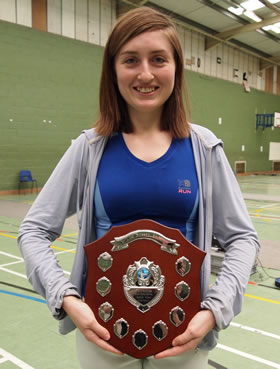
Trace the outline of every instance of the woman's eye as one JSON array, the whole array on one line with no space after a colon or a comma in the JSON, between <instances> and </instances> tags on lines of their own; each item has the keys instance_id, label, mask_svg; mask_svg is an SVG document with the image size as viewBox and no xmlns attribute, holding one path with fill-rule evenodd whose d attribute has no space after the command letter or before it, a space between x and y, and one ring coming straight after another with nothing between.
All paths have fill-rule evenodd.
<instances>
[{"instance_id":1,"label":"woman's eye","mask_svg":"<svg viewBox=\"0 0 280 369\"><path fill-rule=\"evenodd\" d=\"M166 60L162 57L155 57L154 60L156 63L164 63L165 61Z\"/></svg>"},{"instance_id":2,"label":"woman's eye","mask_svg":"<svg viewBox=\"0 0 280 369\"><path fill-rule=\"evenodd\" d=\"M127 64L131 64L136 63L136 58L129 58L125 60L126 65Z\"/></svg>"}]
</instances>

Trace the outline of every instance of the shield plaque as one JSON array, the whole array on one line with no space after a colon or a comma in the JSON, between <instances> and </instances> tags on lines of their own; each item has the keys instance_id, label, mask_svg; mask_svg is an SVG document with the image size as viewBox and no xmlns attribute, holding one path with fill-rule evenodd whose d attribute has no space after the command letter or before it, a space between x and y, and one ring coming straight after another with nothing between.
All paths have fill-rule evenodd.
<instances>
[{"instance_id":1,"label":"shield plaque","mask_svg":"<svg viewBox=\"0 0 280 369\"><path fill-rule=\"evenodd\" d=\"M164 226L154 221L143 219L124 225L112 227L103 237L85 246L85 250L88 263L88 274L85 295L85 301L92 309L99 323L109 330L111 337L109 343L121 351L136 358L142 358L153 355L172 346L172 340L184 331L192 318L200 309L200 271L205 253L187 240L179 230Z\"/></svg>"}]
</instances>

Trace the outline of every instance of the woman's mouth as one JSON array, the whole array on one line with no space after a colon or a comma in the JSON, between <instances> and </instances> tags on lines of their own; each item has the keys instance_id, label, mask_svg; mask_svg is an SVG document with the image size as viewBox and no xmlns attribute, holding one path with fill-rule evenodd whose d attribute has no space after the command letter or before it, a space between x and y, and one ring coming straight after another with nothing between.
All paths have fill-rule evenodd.
<instances>
[{"instance_id":1,"label":"woman's mouth","mask_svg":"<svg viewBox=\"0 0 280 369\"><path fill-rule=\"evenodd\" d=\"M145 94L153 93L155 91L160 87L156 87L154 86L152 87L134 87L134 89L138 92Z\"/></svg>"}]
</instances>

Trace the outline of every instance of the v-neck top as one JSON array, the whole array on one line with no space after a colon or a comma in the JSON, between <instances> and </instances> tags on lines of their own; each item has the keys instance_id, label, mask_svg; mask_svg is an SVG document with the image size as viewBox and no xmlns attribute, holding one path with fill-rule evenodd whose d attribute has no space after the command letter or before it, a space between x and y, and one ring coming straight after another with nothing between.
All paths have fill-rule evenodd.
<instances>
[{"instance_id":1,"label":"v-neck top","mask_svg":"<svg viewBox=\"0 0 280 369\"><path fill-rule=\"evenodd\" d=\"M101 237L114 225L126 224L139 219L150 219L167 226L179 229L187 239L193 242L198 209L198 184L192 147L190 138L180 139L173 139L167 151L159 158L151 162L146 162L134 156L128 148L120 132L108 140L98 169L96 185L94 191L94 198L97 238Z\"/></svg>"}]
</instances>

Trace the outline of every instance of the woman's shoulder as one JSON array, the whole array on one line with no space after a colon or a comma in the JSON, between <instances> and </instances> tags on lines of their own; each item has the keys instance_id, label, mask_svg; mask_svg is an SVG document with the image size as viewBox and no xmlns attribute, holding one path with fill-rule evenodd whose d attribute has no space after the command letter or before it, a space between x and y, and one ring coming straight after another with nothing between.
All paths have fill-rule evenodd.
<instances>
[{"instance_id":1,"label":"woman's shoulder","mask_svg":"<svg viewBox=\"0 0 280 369\"><path fill-rule=\"evenodd\" d=\"M88 147L92 144L96 143L101 142L106 138L97 134L95 128L91 128L89 129L84 129L76 138L72 140L72 144L77 148L85 146L89 146Z\"/></svg>"},{"instance_id":2,"label":"woman's shoulder","mask_svg":"<svg viewBox=\"0 0 280 369\"><path fill-rule=\"evenodd\" d=\"M83 138L89 141L93 140L98 136L95 130L95 128L89 128L91 129L86 129L82 131L80 136L83 136Z\"/></svg>"},{"instance_id":3,"label":"woman's shoulder","mask_svg":"<svg viewBox=\"0 0 280 369\"><path fill-rule=\"evenodd\" d=\"M208 147L213 147L219 144L223 144L221 139L220 139L209 129L203 126L191 123L191 134L194 134L198 136L198 137L203 143L205 145Z\"/></svg>"},{"instance_id":4,"label":"woman's shoulder","mask_svg":"<svg viewBox=\"0 0 280 369\"><path fill-rule=\"evenodd\" d=\"M85 141L86 139L89 143L90 144L98 143L98 142L102 143L107 140L107 137L99 135L96 131L95 128L90 128L92 129L87 129L82 131L81 136L83 136Z\"/></svg>"},{"instance_id":5,"label":"woman's shoulder","mask_svg":"<svg viewBox=\"0 0 280 369\"><path fill-rule=\"evenodd\" d=\"M69 150L72 154L73 155L80 158L84 158L88 156L88 154L91 144L95 141L98 136L93 128L90 129L87 129L82 131L76 138L72 140L71 144L67 151Z\"/></svg>"}]
</instances>

